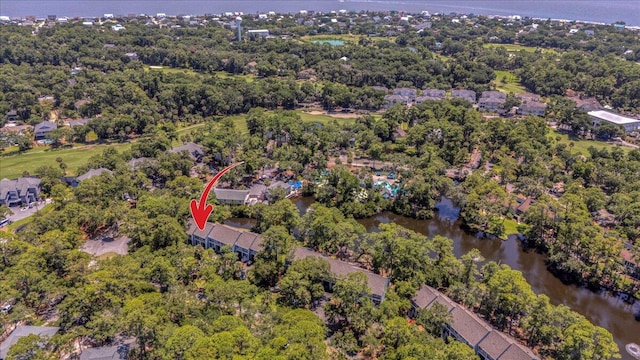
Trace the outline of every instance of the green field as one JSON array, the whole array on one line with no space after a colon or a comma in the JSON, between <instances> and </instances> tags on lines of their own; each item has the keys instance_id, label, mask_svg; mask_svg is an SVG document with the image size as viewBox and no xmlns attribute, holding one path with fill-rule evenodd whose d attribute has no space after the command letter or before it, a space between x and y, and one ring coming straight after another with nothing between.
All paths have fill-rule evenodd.
<instances>
[{"instance_id":1,"label":"green field","mask_svg":"<svg viewBox=\"0 0 640 360\"><path fill-rule=\"evenodd\" d=\"M627 147L621 146L611 143L601 141L591 140L586 140L574 138L565 133L553 132L552 135L554 139L560 137L559 143L567 144L570 148L572 152L576 152L581 154L585 156L590 156L588 148L592 146L595 148L600 149L606 148L606 149L610 150L614 148L618 148L622 149L625 153L630 151L632 149Z\"/></svg>"},{"instance_id":2,"label":"green field","mask_svg":"<svg viewBox=\"0 0 640 360\"><path fill-rule=\"evenodd\" d=\"M543 49L530 46L519 45L515 44L504 44L490 43L486 43L482 45L485 48L496 48L503 47L509 52L517 52L521 51L526 52L530 52L532 53L537 51L535 50L540 50L544 53L556 53L556 51L552 49Z\"/></svg>"},{"instance_id":3,"label":"green field","mask_svg":"<svg viewBox=\"0 0 640 360\"><path fill-rule=\"evenodd\" d=\"M313 41L320 40L318 41L329 40L340 40L345 42L349 42L358 45L361 38L366 38L374 42L383 41L395 42L397 37L387 37L383 36L371 37L367 35L343 34L333 34L331 35L310 35L302 36L299 40L306 41Z\"/></svg>"},{"instance_id":4,"label":"green field","mask_svg":"<svg viewBox=\"0 0 640 360\"><path fill-rule=\"evenodd\" d=\"M131 144L126 143L124 144L94 145L88 145L70 149L56 150L50 150L49 148L33 149L18 155L9 156L0 158L0 178L15 178L20 177L25 171L32 173L39 167L43 165L58 166L56 160L59 156L67 166L67 174L75 175L79 167L85 164L90 157L101 152L109 146L121 151L130 149Z\"/></svg>"},{"instance_id":5,"label":"green field","mask_svg":"<svg viewBox=\"0 0 640 360\"><path fill-rule=\"evenodd\" d=\"M498 70L494 70L496 78L493 82L495 85L497 90L506 93L514 93L514 94L526 92L526 89L520 84L519 79L516 75L511 72L507 71ZM503 83L503 79L505 79L506 83Z\"/></svg>"},{"instance_id":6,"label":"green field","mask_svg":"<svg viewBox=\"0 0 640 360\"><path fill-rule=\"evenodd\" d=\"M517 228L518 224L516 220L510 219L504 219L503 223L505 227L505 236L506 236L519 233Z\"/></svg>"}]
</instances>

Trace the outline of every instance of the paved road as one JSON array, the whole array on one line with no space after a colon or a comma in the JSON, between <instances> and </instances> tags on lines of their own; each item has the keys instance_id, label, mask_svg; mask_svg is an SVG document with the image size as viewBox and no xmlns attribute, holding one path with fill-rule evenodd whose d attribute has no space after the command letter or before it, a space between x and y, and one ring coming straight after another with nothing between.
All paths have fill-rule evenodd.
<instances>
[{"instance_id":1,"label":"paved road","mask_svg":"<svg viewBox=\"0 0 640 360\"><path fill-rule=\"evenodd\" d=\"M41 209L47 204L43 201L37 203L31 208L27 208L25 209L18 206L8 208L14 213L6 217L14 222L21 220L30 216L36 213L37 211Z\"/></svg>"}]
</instances>

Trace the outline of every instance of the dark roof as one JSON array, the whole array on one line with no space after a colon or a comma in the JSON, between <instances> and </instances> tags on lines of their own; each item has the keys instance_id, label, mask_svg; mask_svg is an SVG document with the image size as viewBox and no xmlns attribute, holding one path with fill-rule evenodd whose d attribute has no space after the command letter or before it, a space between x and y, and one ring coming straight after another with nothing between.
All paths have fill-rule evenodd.
<instances>
[{"instance_id":1,"label":"dark roof","mask_svg":"<svg viewBox=\"0 0 640 360\"><path fill-rule=\"evenodd\" d=\"M40 178L30 177L22 177L15 180L11 180L5 179L0 180L0 199L5 199L9 191L17 191L19 195L23 195L27 193L30 188L38 188L41 182Z\"/></svg>"},{"instance_id":2,"label":"dark roof","mask_svg":"<svg viewBox=\"0 0 640 360\"><path fill-rule=\"evenodd\" d=\"M235 244L236 246L244 249L251 250L257 252L262 250L262 244L263 240L261 236L257 234L250 232L241 232Z\"/></svg>"},{"instance_id":3,"label":"dark roof","mask_svg":"<svg viewBox=\"0 0 640 360\"><path fill-rule=\"evenodd\" d=\"M330 265L331 272L339 277L343 277L353 272L362 272L367 276L369 288L374 295L382 296L386 293L386 289L389 283L388 278L382 276L356 266L344 261L330 258L312 250L303 247L299 247L295 250L294 257L296 260L308 257L317 257L326 259Z\"/></svg>"},{"instance_id":4,"label":"dark roof","mask_svg":"<svg viewBox=\"0 0 640 360\"><path fill-rule=\"evenodd\" d=\"M107 173L113 176L113 172L111 170L104 168L99 168L97 169L92 169L88 171L84 174L77 177L76 179L79 183L80 182L93 177L98 176L106 172Z\"/></svg>"},{"instance_id":5,"label":"dark roof","mask_svg":"<svg viewBox=\"0 0 640 360\"><path fill-rule=\"evenodd\" d=\"M127 343L126 345L114 346L108 346L95 348L91 348L84 350L80 356L80 360L124 360L128 359L129 346Z\"/></svg>"},{"instance_id":6,"label":"dark roof","mask_svg":"<svg viewBox=\"0 0 640 360\"><path fill-rule=\"evenodd\" d=\"M452 317L451 328L453 329L473 347L479 343L492 329L482 320L464 308L457 306L451 312Z\"/></svg>"},{"instance_id":7,"label":"dark roof","mask_svg":"<svg viewBox=\"0 0 640 360\"><path fill-rule=\"evenodd\" d=\"M425 308L437 297L437 293L430 288L426 286L422 285L411 300L420 308Z\"/></svg>"},{"instance_id":8,"label":"dark roof","mask_svg":"<svg viewBox=\"0 0 640 360\"><path fill-rule=\"evenodd\" d=\"M499 359L500 355L504 353L511 344L502 334L496 331L493 331L488 335L478 344L479 348L483 350L486 354L490 355L494 359Z\"/></svg>"},{"instance_id":9,"label":"dark roof","mask_svg":"<svg viewBox=\"0 0 640 360\"><path fill-rule=\"evenodd\" d=\"M43 122L36 124L34 128L34 132L38 133L39 132L47 132L55 130L57 128L57 124L54 122L47 121L43 121Z\"/></svg>"},{"instance_id":10,"label":"dark roof","mask_svg":"<svg viewBox=\"0 0 640 360\"><path fill-rule=\"evenodd\" d=\"M0 345L0 359L5 359L10 348L21 338L33 334L43 337L50 337L54 335L58 332L59 328L57 327L31 326L17 326L9 336Z\"/></svg>"},{"instance_id":11,"label":"dark roof","mask_svg":"<svg viewBox=\"0 0 640 360\"><path fill-rule=\"evenodd\" d=\"M247 197L249 193L249 190L242 190L226 189L214 188L214 192L217 199L222 201L226 200L233 201L244 201Z\"/></svg>"}]
</instances>

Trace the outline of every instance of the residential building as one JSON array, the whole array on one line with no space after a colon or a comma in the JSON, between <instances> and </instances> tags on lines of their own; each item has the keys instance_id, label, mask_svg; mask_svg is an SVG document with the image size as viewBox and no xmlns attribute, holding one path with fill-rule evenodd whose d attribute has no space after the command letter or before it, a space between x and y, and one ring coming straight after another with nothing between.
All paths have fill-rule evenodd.
<instances>
[{"instance_id":1,"label":"residential building","mask_svg":"<svg viewBox=\"0 0 640 360\"><path fill-rule=\"evenodd\" d=\"M446 92L445 90L433 89L428 88L423 90L422 91L422 97L426 97L427 99L438 100L444 100L446 97Z\"/></svg>"},{"instance_id":2,"label":"residential building","mask_svg":"<svg viewBox=\"0 0 640 360\"><path fill-rule=\"evenodd\" d=\"M191 159L197 162L201 162L204 156L204 151L203 147L199 145L192 142L188 142L183 145L173 148L168 152L177 153L186 152Z\"/></svg>"},{"instance_id":3,"label":"residential building","mask_svg":"<svg viewBox=\"0 0 640 360\"><path fill-rule=\"evenodd\" d=\"M258 234L251 232L241 231L232 227L222 224L207 222L204 229L200 230L193 221L190 221L188 230L189 242L193 245L200 245L206 248L210 248L219 253L224 246L230 247L233 251L237 253L240 261L245 262L252 261L257 254L262 248L263 238Z\"/></svg>"},{"instance_id":4,"label":"residential building","mask_svg":"<svg viewBox=\"0 0 640 360\"><path fill-rule=\"evenodd\" d=\"M0 205L12 206L25 205L32 203L39 200L40 185L41 181L39 178L31 177L22 177L15 180L4 179L0 180Z\"/></svg>"},{"instance_id":5,"label":"residential building","mask_svg":"<svg viewBox=\"0 0 640 360\"><path fill-rule=\"evenodd\" d=\"M478 101L478 110L485 112L493 112L504 113L504 109L501 108L506 102L506 94L496 91L484 91Z\"/></svg>"},{"instance_id":6,"label":"residential building","mask_svg":"<svg viewBox=\"0 0 640 360\"><path fill-rule=\"evenodd\" d=\"M627 274L631 277L637 280L640 280L640 264L636 259L632 251L633 247L629 244L625 244L625 248L621 252L622 261L625 268Z\"/></svg>"},{"instance_id":7,"label":"residential building","mask_svg":"<svg viewBox=\"0 0 640 360\"><path fill-rule=\"evenodd\" d=\"M290 184L280 181L276 181L267 187L264 193L264 199L269 200L271 190L278 188L283 188L285 193L285 197L287 197L293 192L293 188Z\"/></svg>"},{"instance_id":8,"label":"residential building","mask_svg":"<svg viewBox=\"0 0 640 360\"><path fill-rule=\"evenodd\" d=\"M90 118L84 118L80 119L68 119L64 121L64 123L65 125L70 127L83 126L88 124L91 120Z\"/></svg>"},{"instance_id":9,"label":"residential building","mask_svg":"<svg viewBox=\"0 0 640 360\"><path fill-rule=\"evenodd\" d=\"M218 201L222 204L237 205L246 204L249 198L250 190L242 190L228 189L214 188L214 192Z\"/></svg>"},{"instance_id":10,"label":"residential building","mask_svg":"<svg viewBox=\"0 0 640 360\"><path fill-rule=\"evenodd\" d=\"M384 98L383 102L383 106L385 109L393 106L397 104L400 104L406 106L411 102L410 98L406 96L398 95L385 95Z\"/></svg>"},{"instance_id":11,"label":"residential building","mask_svg":"<svg viewBox=\"0 0 640 360\"><path fill-rule=\"evenodd\" d=\"M414 102L417 96L417 90L412 88L395 88L393 91L392 95L399 95L408 98L410 102Z\"/></svg>"},{"instance_id":12,"label":"residential building","mask_svg":"<svg viewBox=\"0 0 640 360\"><path fill-rule=\"evenodd\" d=\"M80 356L80 360L126 360L130 357L128 355L130 347L127 343L123 345L109 346L94 348L85 349Z\"/></svg>"},{"instance_id":13,"label":"residential building","mask_svg":"<svg viewBox=\"0 0 640 360\"><path fill-rule=\"evenodd\" d=\"M106 173L113 176L113 172L111 170L104 168L98 168L96 169L92 169L81 175L76 178L77 182L79 183L90 178L101 175L104 173Z\"/></svg>"},{"instance_id":14,"label":"residential building","mask_svg":"<svg viewBox=\"0 0 640 360\"><path fill-rule=\"evenodd\" d=\"M269 30L265 29L257 29L255 30L248 30L247 32L250 38L251 37L255 38L258 37L265 37L269 36Z\"/></svg>"},{"instance_id":15,"label":"residential building","mask_svg":"<svg viewBox=\"0 0 640 360\"><path fill-rule=\"evenodd\" d=\"M476 104L476 95L475 91L471 90L459 89L455 89L451 91L451 98L454 99L458 98L461 99L468 101L472 104Z\"/></svg>"},{"instance_id":16,"label":"residential building","mask_svg":"<svg viewBox=\"0 0 640 360\"><path fill-rule=\"evenodd\" d=\"M630 133L636 131L640 128L640 120L601 110L587 112L590 118L594 127L596 127L604 123L620 126L624 128L625 132Z\"/></svg>"},{"instance_id":17,"label":"residential building","mask_svg":"<svg viewBox=\"0 0 640 360\"><path fill-rule=\"evenodd\" d=\"M57 129L57 124L54 122L48 121L44 121L34 126L34 137L36 141L38 140L42 140L46 138L48 134Z\"/></svg>"},{"instance_id":18,"label":"residential building","mask_svg":"<svg viewBox=\"0 0 640 360\"><path fill-rule=\"evenodd\" d=\"M484 320L462 306L456 303L440 292L423 284L411 300L411 309L409 315L415 318L419 309L428 309L436 303L444 305L450 315L451 320L445 327L442 335L445 339L451 337L471 347L482 360L535 360L539 359L532 351L519 344L516 340L494 329Z\"/></svg>"},{"instance_id":19,"label":"residential building","mask_svg":"<svg viewBox=\"0 0 640 360\"><path fill-rule=\"evenodd\" d=\"M7 122L11 122L14 121L19 120L20 116L19 118L18 112L14 109L10 109L12 110L7 111L5 118Z\"/></svg>"},{"instance_id":20,"label":"residential building","mask_svg":"<svg viewBox=\"0 0 640 360\"><path fill-rule=\"evenodd\" d=\"M533 115L543 117L546 112L547 104L540 102L533 101L529 102L524 102L520 104L516 111L518 115Z\"/></svg>"},{"instance_id":21,"label":"residential building","mask_svg":"<svg viewBox=\"0 0 640 360\"><path fill-rule=\"evenodd\" d=\"M5 340L0 345L0 360L6 359L9 349L15 344L22 338L31 335L37 335L46 340L55 335L59 329L58 327L32 326L17 326Z\"/></svg>"},{"instance_id":22,"label":"residential building","mask_svg":"<svg viewBox=\"0 0 640 360\"><path fill-rule=\"evenodd\" d=\"M360 272L366 275L369 287L371 291L371 300L378 306L384 299L390 282L388 278L379 275L351 264L347 262L327 257L322 254L303 247L298 247L295 251L294 256L294 260L305 259L303 258L312 257L323 258L329 262L331 271L336 277L340 278L344 277L353 272ZM332 291L334 283L334 279L327 279L325 282L329 291Z\"/></svg>"}]
</instances>

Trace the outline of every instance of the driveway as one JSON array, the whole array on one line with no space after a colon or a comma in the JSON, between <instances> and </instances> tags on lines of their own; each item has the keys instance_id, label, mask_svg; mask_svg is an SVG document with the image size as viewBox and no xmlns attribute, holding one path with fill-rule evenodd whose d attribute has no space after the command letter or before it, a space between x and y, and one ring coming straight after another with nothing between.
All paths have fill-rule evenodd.
<instances>
[{"instance_id":1,"label":"driveway","mask_svg":"<svg viewBox=\"0 0 640 360\"><path fill-rule=\"evenodd\" d=\"M29 207L24 208L19 206L10 207L9 209L14 213L9 215L8 214L7 218L14 222L18 221L33 215L39 210L40 210L47 205L45 201L41 201L34 204L33 208L27 208Z\"/></svg>"}]
</instances>

